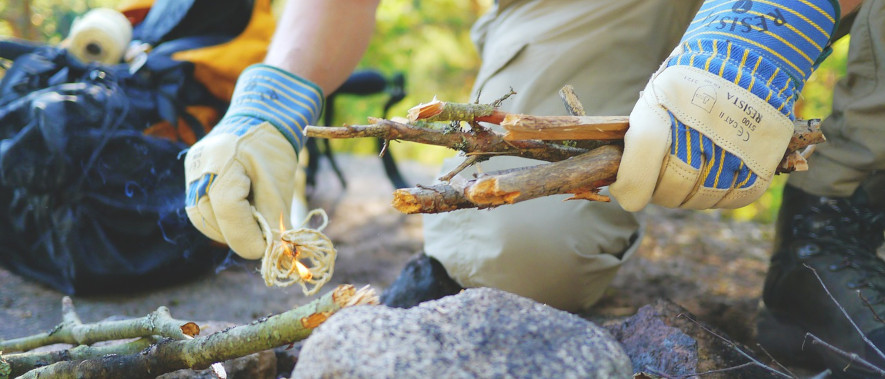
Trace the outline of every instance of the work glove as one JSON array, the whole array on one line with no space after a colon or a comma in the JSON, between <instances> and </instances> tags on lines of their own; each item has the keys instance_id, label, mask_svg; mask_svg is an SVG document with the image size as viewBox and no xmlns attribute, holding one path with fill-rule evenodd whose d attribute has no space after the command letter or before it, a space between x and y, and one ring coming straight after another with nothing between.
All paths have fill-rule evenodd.
<instances>
[{"instance_id":1,"label":"work glove","mask_svg":"<svg viewBox=\"0 0 885 379\"><path fill-rule=\"evenodd\" d=\"M316 85L283 70L263 64L256 64L245 69L237 81L229 109L217 126L208 134L191 147L185 158L185 170L187 187L186 212L192 224L209 238L228 245L236 254L248 259L262 258L266 245L264 234L252 211L253 207L270 225L276 225L281 216L288 228L293 197L298 201L303 195L296 192L297 153L306 141L302 129L316 120L323 106L324 96Z\"/></svg>"},{"instance_id":2,"label":"work glove","mask_svg":"<svg viewBox=\"0 0 885 379\"><path fill-rule=\"evenodd\" d=\"M836 0L771 1L729 0L706 0L677 47L651 78L630 115L630 126L625 136L623 154L616 179L609 190L625 210L638 211L650 202L668 207L697 209L742 207L756 200L768 187L793 133L793 105L805 82L819 62L827 55L829 40L837 25L839 6Z\"/></svg>"}]
</instances>

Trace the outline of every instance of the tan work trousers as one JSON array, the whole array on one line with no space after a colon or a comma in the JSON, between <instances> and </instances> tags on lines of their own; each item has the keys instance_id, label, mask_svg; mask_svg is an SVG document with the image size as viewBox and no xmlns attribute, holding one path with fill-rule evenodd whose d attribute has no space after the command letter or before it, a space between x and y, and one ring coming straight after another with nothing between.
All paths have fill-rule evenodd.
<instances>
[{"instance_id":1,"label":"tan work trousers","mask_svg":"<svg viewBox=\"0 0 885 379\"><path fill-rule=\"evenodd\" d=\"M567 115L557 92L566 84L573 85L588 115L628 115L650 76L676 45L701 1L642 0L600 1L537 0L532 1L501 1L473 27L472 34L483 61L474 88L474 99L478 92L481 103L489 103L514 89L518 94L503 102L503 110L541 115ZM599 299L621 265L637 248L642 236L640 223L636 215L624 211L614 202L563 201L567 196L553 196L487 210L465 210L424 217L425 252L441 262L452 278L465 287L493 287L528 297L564 310L577 311L589 307ZM535 165L539 161L510 157L497 157L481 164L483 171ZM464 158L454 158L444 164L442 172L447 172Z\"/></svg>"},{"instance_id":2,"label":"tan work trousers","mask_svg":"<svg viewBox=\"0 0 885 379\"><path fill-rule=\"evenodd\" d=\"M832 114L822 122L822 129L827 139L826 143L819 145L809 160L809 171L791 174L788 183L809 193L821 196L848 197L862 184L872 198L881 205L885 205L885 176L881 172L885 167L885 0L866 0L861 7L851 27L846 73L838 82L834 90Z\"/></svg>"}]
</instances>

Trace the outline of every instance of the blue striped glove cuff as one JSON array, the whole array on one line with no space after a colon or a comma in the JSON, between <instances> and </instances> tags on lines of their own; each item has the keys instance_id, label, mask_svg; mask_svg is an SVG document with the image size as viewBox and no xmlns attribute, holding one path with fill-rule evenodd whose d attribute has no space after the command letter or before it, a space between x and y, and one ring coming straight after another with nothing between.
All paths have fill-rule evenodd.
<instances>
[{"instance_id":1,"label":"blue striped glove cuff","mask_svg":"<svg viewBox=\"0 0 885 379\"><path fill-rule=\"evenodd\" d=\"M793 0L780 2L761 0L706 0L682 39L681 44L695 45L699 39L725 40L746 49L756 51L791 76L795 82L805 83L829 42L830 37L837 27L840 8L837 0Z\"/></svg>"},{"instance_id":2,"label":"blue striped glove cuff","mask_svg":"<svg viewBox=\"0 0 885 379\"><path fill-rule=\"evenodd\" d=\"M263 122L268 122L281 132L293 147L297 153L304 144L303 128L315 122L319 116L324 104L324 95L319 87L308 81L281 69L263 64L257 64L248 67L240 76L235 87L230 106L223 119L213 131L241 135L254 126Z\"/></svg>"},{"instance_id":3,"label":"blue striped glove cuff","mask_svg":"<svg viewBox=\"0 0 885 379\"><path fill-rule=\"evenodd\" d=\"M763 0L706 0L680 43L681 51L667 61L667 66L690 66L714 74L745 89L791 120L795 119L794 104L805 82L825 54L831 34L835 30L840 9L837 0L795 0L778 2ZM679 121L672 113L671 118L671 134L673 138L669 153L701 172L702 185L710 189L749 188L755 184L757 176L739 157L717 145L707 136ZM757 109L745 108L748 117L754 125L763 118ZM732 125L740 136L750 137L750 133L742 129L750 125ZM734 106L743 107L736 95Z\"/></svg>"},{"instance_id":4,"label":"blue striped glove cuff","mask_svg":"<svg viewBox=\"0 0 885 379\"><path fill-rule=\"evenodd\" d=\"M803 83L797 83L792 76L784 70L769 61L757 52L743 47L730 41L702 39L698 39L691 43L686 42L682 45L683 53L673 57L668 61L668 66L691 66L715 74L744 88L759 98L764 100L778 111L793 120L793 105L801 90Z\"/></svg>"}]
</instances>

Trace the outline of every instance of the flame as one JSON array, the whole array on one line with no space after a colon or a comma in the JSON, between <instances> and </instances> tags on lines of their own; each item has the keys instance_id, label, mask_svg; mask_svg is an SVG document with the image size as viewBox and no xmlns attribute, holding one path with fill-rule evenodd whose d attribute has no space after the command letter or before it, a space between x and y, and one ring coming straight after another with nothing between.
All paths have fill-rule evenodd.
<instances>
[{"instance_id":1,"label":"flame","mask_svg":"<svg viewBox=\"0 0 885 379\"><path fill-rule=\"evenodd\" d=\"M296 245L288 241L283 240L281 236L281 240L285 253L289 255L292 259L292 267L289 271L289 275L294 271L296 271L303 281L312 279L312 275L307 266L297 260L300 254ZM281 213L279 222L280 226L280 233L282 234L286 229L283 220L283 214Z\"/></svg>"},{"instance_id":2,"label":"flame","mask_svg":"<svg viewBox=\"0 0 885 379\"><path fill-rule=\"evenodd\" d=\"M301 280L309 280L312 278L312 274L306 266L300 262L296 260L295 259L294 264L294 265L297 271L298 271L298 275L303 279Z\"/></svg>"}]
</instances>

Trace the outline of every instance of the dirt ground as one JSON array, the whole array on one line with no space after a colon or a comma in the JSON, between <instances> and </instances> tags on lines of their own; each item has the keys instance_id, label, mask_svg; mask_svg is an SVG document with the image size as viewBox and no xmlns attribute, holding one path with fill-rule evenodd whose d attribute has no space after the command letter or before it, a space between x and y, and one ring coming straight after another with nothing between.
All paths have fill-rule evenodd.
<instances>
[{"instance_id":1,"label":"dirt ground","mask_svg":"<svg viewBox=\"0 0 885 379\"><path fill-rule=\"evenodd\" d=\"M649 230L638 253L626 263L594 313L600 317L626 316L658 297L668 298L688 309L701 319L722 329L736 340L752 345L754 319L768 262L768 252L773 234L773 226L723 220L714 212L695 212L652 208L645 212ZM389 206L392 188L384 175L379 158L340 156L339 161L349 182L347 189L341 188L328 169L323 169L311 207L323 207L329 213L330 223L325 232L333 241L339 254L330 288L336 284L373 285L379 292L393 280L407 259L422 248L421 216L401 215ZM232 259L214 273L196 277L185 283L146 292L120 296L73 297L74 303L82 320L90 323L112 316L136 317L144 315L163 305L169 306L173 316L180 319L227 321L245 323L265 315L282 312L309 301L298 286L283 288L266 288L255 263ZM0 339L10 339L46 331L59 322L62 294L14 275L0 268ZM436 168L407 162L400 166L411 183L430 183Z\"/></svg>"}]
</instances>

